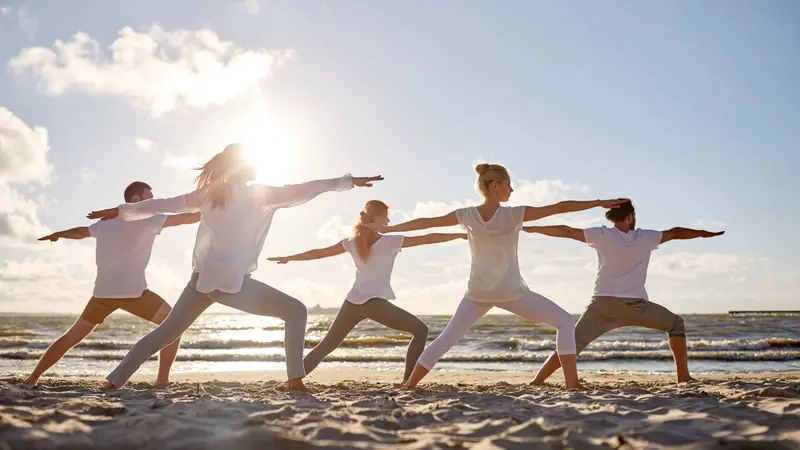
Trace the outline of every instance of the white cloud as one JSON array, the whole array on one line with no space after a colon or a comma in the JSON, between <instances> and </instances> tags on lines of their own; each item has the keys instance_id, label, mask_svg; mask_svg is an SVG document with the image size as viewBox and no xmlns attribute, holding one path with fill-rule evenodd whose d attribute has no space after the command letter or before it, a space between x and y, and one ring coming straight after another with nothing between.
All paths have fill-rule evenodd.
<instances>
[{"instance_id":1,"label":"white cloud","mask_svg":"<svg viewBox=\"0 0 800 450\"><path fill-rule=\"evenodd\" d=\"M737 254L727 253L701 252L677 252L662 255L655 251L649 269L649 274L681 278L701 278L713 275L727 274L732 275L745 271L755 260Z\"/></svg>"},{"instance_id":2,"label":"white cloud","mask_svg":"<svg viewBox=\"0 0 800 450\"><path fill-rule=\"evenodd\" d=\"M6 108L0 107L0 246L15 246L39 237L48 230L40 224L37 214L39 203L22 195L17 189L11 188L13 184L23 184L35 183L41 186L49 184L53 169L47 159L49 148L47 132L43 127L30 127Z\"/></svg>"},{"instance_id":3,"label":"white cloud","mask_svg":"<svg viewBox=\"0 0 800 450\"><path fill-rule=\"evenodd\" d=\"M93 183L94 180L97 179L98 175L95 171L87 167L83 167L81 170L81 178L84 184L88 185Z\"/></svg>"},{"instance_id":4,"label":"white cloud","mask_svg":"<svg viewBox=\"0 0 800 450\"><path fill-rule=\"evenodd\" d=\"M34 39L38 30L39 25L37 17L31 15L28 10L24 7L20 7L17 11L17 21L20 28L28 39Z\"/></svg>"},{"instance_id":5,"label":"white cloud","mask_svg":"<svg viewBox=\"0 0 800 450\"><path fill-rule=\"evenodd\" d=\"M135 141L135 145L138 150L144 151L148 151L156 149L156 144L152 141L148 139L144 138L136 138Z\"/></svg>"},{"instance_id":6,"label":"white cloud","mask_svg":"<svg viewBox=\"0 0 800 450\"><path fill-rule=\"evenodd\" d=\"M163 163L165 167L175 168L185 170L195 169L202 164L199 158L193 156L181 155L177 155L167 151L164 155Z\"/></svg>"},{"instance_id":7,"label":"white cloud","mask_svg":"<svg viewBox=\"0 0 800 450\"><path fill-rule=\"evenodd\" d=\"M155 117L182 107L198 108L225 103L231 99L248 92L271 75L275 69L291 57L292 51L274 51L263 49L245 49L230 41L223 41L210 29L189 30L185 29L165 30L154 24L148 31L138 32L129 27L122 28L117 39L104 52L98 42L85 33L79 32L66 42L58 40L51 47L32 47L23 49L18 56L9 60L9 65L17 74L30 73L38 80L41 88L51 95L60 95L72 89L98 94L124 98L138 110Z\"/></svg>"},{"instance_id":8,"label":"white cloud","mask_svg":"<svg viewBox=\"0 0 800 450\"><path fill-rule=\"evenodd\" d=\"M713 230L721 230L725 228L726 224L722 221L711 219L698 219L693 222L690 226L694 228Z\"/></svg>"},{"instance_id":9,"label":"white cloud","mask_svg":"<svg viewBox=\"0 0 800 450\"><path fill-rule=\"evenodd\" d=\"M10 7L0 7L0 16L5 16L11 13L12 12L12 8Z\"/></svg>"},{"instance_id":10,"label":"white cloud","mask_svg":"<svg viewBox=\"0 0 800 450\"><path fill-rule=\"evenodd\" d=\"M36 182L42 185L49 183L53 168L47 161L49 149L47 129L41 127L30 127L6 108L0 106L0 183L21 183Z\"/></svg>"},{"instance_id":11,"label":"white cloud","mask_svg":"<svg viewBox=\"0 0 800 450\"><path fill-rule=\"evenodd\" d=\"M331 243L331 245L352 235L352 225L345 224L340 216L336 215L324 223L316 232L316 237L322 241Z\"/></svg>"},{"instance_id":12,"label":"white cloud","mask_svg":"<svg viewBox=\"0 0 800 450\"><path fill-rule=\"evenodd\" d=\"M243 0L239 5L245 12L251 15L258 15L260 12L260 4L259 0Z\"/></svg>"},{"instance_id":13,"label":"white cloud","mask_svg":"<svg viewBox=\"0 0 800 450\"><path fill-rule=\"evenodd\" d=\"M55 243L47 242L37 243L41 250L32 256L0 262L0 289L3 293L0 303L0 310L8 311L55 312L73 312L91 296L92 285L95 273L93 247L82 243L59 241ZM46 301L32 301L32 299L46 299Z\"/></svg>"},{"instance_id":14,"label":"white cloud","mask_svg":"<svg viewBox=\"0 0 800 450\"><path fill-rule=\"evenodd\" d=\"M35 201L23 197L19 192L5 184L0 183L0 244L5 245L12 245L16 243L27 241L31 241L45 234L49 230L41 225L37 215L38 205Z\"/></svg>"}]
</instances>

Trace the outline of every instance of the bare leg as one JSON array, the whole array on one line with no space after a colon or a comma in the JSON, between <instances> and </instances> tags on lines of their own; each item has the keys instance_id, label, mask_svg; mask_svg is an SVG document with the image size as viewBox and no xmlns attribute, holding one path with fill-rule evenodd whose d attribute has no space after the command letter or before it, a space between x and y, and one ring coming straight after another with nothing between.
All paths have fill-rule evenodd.
<instances>
[{"instance_id":1,"label":"bare leg","mask_svg":"<svg viewBox=\"0 0 800 450\"><path fill-rule=\"evenodd\" d=\"M159 354L159 369L155 384L157 387L169 383L169 378L171 367L175 360L180 344L180 337L162 349ZM151 320L154 324L162 324L172 309L165 303Z\"/></svg>"},{"instance_id":2,"label":"bare leg","mask_svg":"<svg viewBox=\"0 0 800 450\"><path fill-rule=\"evenodd\" d=\"M430 371L419 363L415 365L415 366L409 378L402 387L405 390L410 390L414 388Z\"/></svg>"},{"instance_id":3,"label":"bare leg","mask_svg":"<svg viewBox=\"0 0 800 450\"><path fill-rule=\"evenodd\" d=\"M42 374L54 365L72 348L79 343L94 330L96 324L86 321L85 319L79 318L66 333L54 341L43 354L33 372L26 380L24 384L28 386L36 386Z\"/></svg>"},{"instance_id":4,"label":"bare leg","mask_svg":"<svg viewBox=\"0 0 800 450\"><path fill-rule=\"evenodd\" d=\"M530 384L536 386L542 385L546 380L546 379L562 366L557 352L553 352L546 360L540 368L536 375L534 379Z\"/></svg>"},{"instance_id":5,"label":"bare leg","mask_svg":"<svg viewBox=\"0 0 800 450\"><path fill-rule=\"evenodd\" d=\"M677 377L679 383L694 380L690 375L688 367L688 357L687 346L685 336L671 336L669 339L669 345L673 355L676 367Z\"/></svg>"},{"instance_id":6,"label":"bare leg","mask_svg":"<svg viewBox=\"0 0 800 450\"><path fill-rule=\"evenodd\" d=\"M122 387L141 365L154 354L179 339L182 334L213 302L207 294L201 293L187 285L183 292L167 317L161 324L137 342L131 349L122 361L107 377L106 389L114 389Z\"/></svg>"},{"instance_id":7,"label":"bare leg","mask_svg":"<svg viewBox=\"0 0 800 450\"><path fill-rule=\"evenodd\" d=\"M607 332L617 327L617 325L597 309L590 305L581 316L576 323L574 332L575 336L576 354L578 354L593 341ZM555 352L548 357L539 370L530 385L542 385L546 380L550 376L562 366L558 353Z\"/></svg>"}]
</instances>

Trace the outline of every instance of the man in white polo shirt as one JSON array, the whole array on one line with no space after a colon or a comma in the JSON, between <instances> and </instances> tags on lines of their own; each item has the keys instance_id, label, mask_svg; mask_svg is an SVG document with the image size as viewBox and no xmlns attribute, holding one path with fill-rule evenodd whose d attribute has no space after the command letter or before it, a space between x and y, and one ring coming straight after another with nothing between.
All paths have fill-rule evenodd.
<instances>
[{"instance_id":1,"label":"man in white polo shirt","mask_svg":"<svg viewBox=\"0 0 800 450\"><path fill-rule=\"evenodd\" d=\"M678 382L690 381L684 323L682 318L660 305L649 301L645 285L650 255L659 245L671 240L679 240L714 237L725 232L712 232L678 227L663 231L637 229L635 210L630 201L606 212L606 218L613 223L613 227L596 227L583 230L565 226L523 227L524 231L585 242L596 250L598 257L598 271L592 300L575 325L576 346L578 354L591 342L607 332L624 326L640 326L663 331L668 334L670 347L675 361ZM546 360L531 384L540 386L560 365L557 355L553 354Z\"/></svg>"},{"instance_id":2,"label":"man in white polo shirt","mask_svg":"<svg viewBox=\"0 0 800 450\"><path fill-rule=\"evenodd\" d=\"M115 310L121 309L158 325L169 315L171 307L158 295L147 289L145 270L148 265L155 237L166 227L195 223L200 220L200 213L175 215L157 215L148 219L129 222L119 219L97 222L87 227L78 227L54 233L38 240L43 241L56 241L61 238L72 239L96 238L96 258L97 272L93 295L80 316L68 331L51 344L39 361L33 372L23 384L34 387L43 373L55 364L72 348L87 336ZM160 351L159 368L156 385L168 383L170 367L174 361L179 345L179 339ZM152 198L152 188L145 183L137 181L130 184L123 193L126 203L133 203Z\"/></svg>"}]
</instances>

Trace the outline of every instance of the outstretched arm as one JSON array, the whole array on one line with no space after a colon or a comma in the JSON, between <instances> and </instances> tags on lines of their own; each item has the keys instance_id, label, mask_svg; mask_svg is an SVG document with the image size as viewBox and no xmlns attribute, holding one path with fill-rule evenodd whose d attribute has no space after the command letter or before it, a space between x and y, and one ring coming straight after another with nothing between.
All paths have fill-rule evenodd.
<instances>
[{"instance_id":1,"label":"outstretched arm","mask_svg":"<svg viewBox=\"0 0 800 450\"><path fill-rule=\"evenodd\" d=\"M416 247L414 246L441 243L451 241L457 239L467 239L467 234L463 233L431 233L423 236L405 237L403 240L403 248Z\"/></svg>"},{"instance_id":2,"label":"outstretched arm","mask_svg":"<svg viewBox=\"0 0 800 450\"><path fill-rule=\"evenodd\" d=\"M608 209L618 207L619 204L629 201L629 199L624 199L580 201L562 201L551 205L540 207L535 207L527 206L525 212L524 221L531 221L559 214L581 211L597 207L602 207Z\"/></svg>"},{"instance_id":3,"label":"outstretched arm","mask_svg":"<svg viewBox=\"0 0 800 450\"><path fill-rule=\"evenodd\" d=\"M386 227L380 230L382 232L402 232L413 231L431 228L451 226L458 225L458 221L454 212L442 216L429 218L420 218L399 224Z\"/></svg>"},{"instance_id":4,"label":"outstretched arm","mask_svg":"<svg viewBox=\"0 0 800 450\"><path fill-rule=\"evenodd\" d=\"M557 226L531 226L523 227L523 231L530 233L537 233L553 237L573 239L582 242L586 242L584 230L578 229L563 225Z\"/></svg>"},{"instance_id":5,"label":"outstretched arm","mask_svg":"<svg viewBox=\"0 0 800 450\"><path fill-rule=\"evenodd\" d=\"M342 243L340 242L336 244L325 248L311 250L301 253L289 256L281 257L274 257L266 258L270 261L280 264L285 264L291 261L304 261L320 259L338 255L344 253L345 249Z\"/></svg>"},{"instance_id":6,"label":"outstretched arm","mask_svg":"<svg viewBox=\"0 0 800 450\"><path fill-rule=\"evenodd\" d=\"M167 217L164 223L163 228L171 227L181 225L197 223L200 219L201 215L198 211L197 213L189 213L183 214L171 215Z\"/></svg>"},{"instance_id":7,"label":"outstretched arm","mask_svg":"<svg viewBox=\"0 0 800 450\"><path fill-rule=\"evenodd\" d=\"M664 243L673 240L685 240L699 238L707 238L719 236L725 233L724 231L718 232L713 232L702 230L698 230L680 227L676 227L669 230L663 231L660 243Z\"/></svg>"},{"instance_id":8,"label":"outstretched arm","mask_svg":"<svg viewBox=\"0 0 800 450\"><path fill-rule=\"evenodd\" d=\"M311 200L325 192L349 190L354 187L372 187L374 182L383 180L383 176L361 177L353 177L349 174L342 177L331 179L317 180L309 182L279 187L275 187L260 185L254 185L260 192L264 204L277 208L284 208L298 206Z\"/></svg>"},{"instance_id":9,"label":"outstretched arm","mask_svg":"<svg viewBox=\"0 0 800 450\"><path fill-rule=\"evenodd\" d=\"M93 219L109 220L118 217L126 221L130 221L146 219L154 216L158 214L173 214L199 212L201 204L199 195L197 191L193 191L189 193L176 197L160 199L149 199L134 203L126 203L114 208L93 211L86 218Z\"/></svg>"},{"instance_id":10,"label":"outstretched arm","mask_svg":"<svg viewBox=\"0 0 800 450\"><path fill-rule=\"evenodd\" d=\"M54 242L61 238L68 239L73 239L78 240L88 238L91 236L88 227L77 227L70 229L56 232L38 239L40 241L52 241Z\"/></svg>"}]
</instances>

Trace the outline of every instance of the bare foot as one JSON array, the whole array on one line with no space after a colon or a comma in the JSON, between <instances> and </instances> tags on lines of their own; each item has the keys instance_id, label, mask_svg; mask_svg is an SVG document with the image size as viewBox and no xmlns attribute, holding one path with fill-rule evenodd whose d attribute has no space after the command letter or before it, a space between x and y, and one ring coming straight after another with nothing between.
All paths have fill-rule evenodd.
<instances>
[{"instance_id":1,"label":"bare foot","mask_svg":"<svg viewBox=\"0 0 800 450\"><path fill-rule=\"evenodd\" d=\"M162 380L158 379L154 382L153 387L163 387L169 384L170 383L168 379L164 380Z\"/></svg>"},{"instance_id":2,"label":"bare foot","mask_svg":"<svg viewBox=\"0 0 800 450\"><path fill-rule=\"evenodd\" d=\"M29 390L35 389L38 387L36 383L32 383L27 380L17 385L19 388Z\"/></svg>"},{"instance_id":3,"label":"bare foot","mask_svg":"<svg viewBox=\"0 0 800 450\"><path fill-rule=\"evenodd\" d=\"M103 384L103 389L108 390L116 390L119 388L111 383L112 382L107 381Z\"/></svg>"},{"instance_id":4,"label":"bare foot","mask_svg":"<svg viewBox=\"0 0 800 450\"><path fill-rule=\"evenodd\" d=\"M682 380L678 380L678 383L691 383L698 382L698 380L690 376L686 379Z\"/></svg>"},{"instance_id":5,"label":"bare foot","mask_svg":"<svg viewBox=\"0 0 800 450\"><path fill-rule=\"evenodd\" d=\"M541 386L545 383L543 381L539 381L535 379L529 383L529 386Z\"/></svg>"},{"instance_id":6,"label":"bare foot","mask_svg":"<svg viewBox=\"0 0 800 450\"><path fill-rule=\"evenodd\" d=\"M298 391L308 393L313 392L308 387L304 385L302 378L298 378L296 379L290 380L284 383L284 389L292 391Z\"/></svg>"},{"instance_id":7,"label":"bare foot","mask_svg":"<svg viewBox=\"0 0 800 450\"><path fill-rule=\"evenodd\" d=\"M578 384L567 386L566 387L567 390L583 390L585 389L583 385L579 383Z\"/></svg>"}]
</instances>

